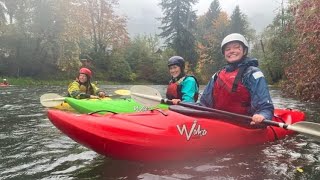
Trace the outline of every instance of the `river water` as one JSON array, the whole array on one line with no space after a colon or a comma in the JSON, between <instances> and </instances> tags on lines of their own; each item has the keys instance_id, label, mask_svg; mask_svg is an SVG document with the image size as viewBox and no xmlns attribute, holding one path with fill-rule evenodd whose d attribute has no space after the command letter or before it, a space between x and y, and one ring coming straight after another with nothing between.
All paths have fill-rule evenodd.
<instances>
[{"instance_id":1,"label":"river water","mask_svg":"<svg viewBox=\"0 0 320 180\"><path fill-rule=\"evenodd\" d=\"M47 92L62 94L67 87L58 86L36 87L12 86L10 87L0 88L0 179L78 179L144 179L159 180L196 179L264 179L320 179L320 143L311 138L300 135L291 136L281 140L249 148L222 153L214 157L208 157L196 160L171 163L144 163L114 160L98 154L78 144L63 134L51 124L46 115L46 109L39 103L39 97ZM271 88L271 92L274 103L277 108L287 108L298 109L307 113L307 121L320 122L319 116L320 108L320 103L307 103L282 97L277 89ZM105 86L104 88L110 93L117 89L129 89L130 85L125 86ZM151 86L163 93L166 86Z\"/></svg>"}]
</instances>

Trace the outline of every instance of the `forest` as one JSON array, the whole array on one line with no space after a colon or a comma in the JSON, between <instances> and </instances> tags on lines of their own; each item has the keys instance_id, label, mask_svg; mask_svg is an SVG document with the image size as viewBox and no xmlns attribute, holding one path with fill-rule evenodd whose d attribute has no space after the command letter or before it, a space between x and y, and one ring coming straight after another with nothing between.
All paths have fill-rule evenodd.
<instances>
[{"instance_id":1,"label":"forest","mask_svg":"<svg viewBox=\"0 0 320 180\"><path fill-rule=\"evenodd\" d=\"M290 0L275 17L272 23L267 26L262 33L257 34L250 24L246 15L242 12L240 7L236 6L231 15L221 10L219 0L213 0L207 12L199 16L192 9L198 0L187 0L171 1L161 0L159 4L164 16L159 17L161 33L152 35L140 35L130 38L127 29L127 17L118 15L115 10L119 0L0 0L0 77L13 78L27 77L37 80L60 80L73 79L81 64L79 59L89 55L93 60L93 67L95 79L103 81L117 81L125 83L140 81L158 84L166 84L170 78L167 66L167 59L173 55L181 55L187 62L187 71L195 75L201 83L205 84L211 78L212 74L225 65L224 59L221 53L220 44L223 38L230 33L241 33L249 40L250 48L249 56L256 57L259 61L259 65L267 78L269 84L277 84L285 94L307 101L320 101L320 80L318 76L320 72L320 0Z\"/></svg>"}]
</instances>

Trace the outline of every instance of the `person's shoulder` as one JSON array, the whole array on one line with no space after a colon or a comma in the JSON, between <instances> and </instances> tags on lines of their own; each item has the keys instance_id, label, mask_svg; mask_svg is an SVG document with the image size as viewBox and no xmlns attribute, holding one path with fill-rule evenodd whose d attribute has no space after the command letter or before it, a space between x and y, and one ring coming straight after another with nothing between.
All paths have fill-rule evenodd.
<instances>
[{"instance_id":1,"label":"person's shoulder","mask_svg":"<svg viewBox=\"0 0 320 180\"><path fill-rule=\"evenodd\" d=\"M69 86L72 85L79 85L79 82L75 80L71 82L70 81Z\"/></svg>"},{"instance_id":2,"label":"person's shoulder","mask_svg":"<svg viewBox=\"0 0 320 180\"><path fill-rule=\"evenodd\" d=\"M245 62L245 64L247 67L245 71L247 73L251 73L251 74L256 72L261 71L259 67L258 67L259 65L258 60L256 58L246 57Z\"/></svg>"},{"instance_id":3,"label":"person's shoulder","mask_svg":"<svg viewBox=\"0 0 320 180\"><path fill-rule=\"evenodd\" d=\"M248 57L246 58L246 62L247 68L245 70L244 74L244 78L249 78L253 77L254 79L258 79L262 77L264 77L264 75L260 68L258 66L258 60L256 58L252 58Z\"/></svg>"},{"instance_id":4,"label":"person's shoulder","mask_svg":"<svg viewBox=\"0 0 320 180\"><path fill-rule=\"evenodd\" d=\"M253 66L249 66L246 68L246 72L254 73L255 72L259 72L260 71L261 73L261 69L259 67Z\"/></svg>"},{"instance_id":5,"label":"person's shoulder","mask_svg":"<svg viewBox=\"0 0 320 180\"><path fill-rule=\"evenodd\" d=\"M192 75L187 75L184 80L185 81L197 81L196 77Z\"/></svg>"},{"instance_id":6,"label":"person's shoulder","mask_svg":"<svg viewBox=\"0 0 320 180\"><path fill-rule=\"evenodd\" d=\"M244 74L244 78L251 78L253 77L254 79L258 79L262 77L264 77L264 75L262 71L261 72L260 68L253 66L249 66L246 70L246 72Z\"/></svg>"}]
</instances>

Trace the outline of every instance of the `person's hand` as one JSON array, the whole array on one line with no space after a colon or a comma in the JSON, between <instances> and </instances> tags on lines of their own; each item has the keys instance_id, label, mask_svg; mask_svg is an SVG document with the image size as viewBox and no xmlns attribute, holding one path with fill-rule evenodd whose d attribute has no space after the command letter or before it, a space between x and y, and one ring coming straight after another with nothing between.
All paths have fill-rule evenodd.
<instances>
[{"instance_id":1,"label":"person's hand","mask_svg":"<svg viewBox=\"0 0 320 180\"><path fill-rule=\"evenodd\" d=\"M104 98L106 96L105 92L99 92L98 95L100 98Z\"/></svg>"},{"instance_id":2,"label":"person's hand","mask_svg":"<svg viewBox=\"0 0 320 180\"><path fill-rule=\"evenodd\" d=\"M172 100L172 104L176 105L180 102L182 101L179 99L172 99L171 102Z\"/></svg>"},{"instance_id":3,"label":"person's hand","mask_svg":"<svg viewBox=\"0 0 320 180\"><path fill-rule=\"evenodd\" d=\"M258 114L254 114L252 117L252 121L249 123L252 125L257 124L259 124L266 118L262 115Z\"/></svg>"},{"instance_id":4,"label":"person's hand","mask_svg":"<svg viewBox=\"0 0 320 180\"><path fill-rule=\"evenodd\" d=\"M94 95L90 95L90 99L99 99L99 97Z\"/></svg>"}]
</instances>

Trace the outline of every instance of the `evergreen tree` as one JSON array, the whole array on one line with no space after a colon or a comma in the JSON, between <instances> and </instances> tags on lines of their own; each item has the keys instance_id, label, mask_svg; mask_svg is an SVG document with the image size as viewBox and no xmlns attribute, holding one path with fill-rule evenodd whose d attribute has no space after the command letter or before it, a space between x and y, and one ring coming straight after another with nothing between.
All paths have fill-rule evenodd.
<instances>
[{"instance_id":1,"label":"evergreen tree","mask_svg":"<svg viewBox=\"0 0 320 180\"><path fill-rule=\"evenodd\" d=\"M245 35L247 34L249 27L249 26L246 15L242 13L238 5L237 5L233 12L231 16L230 29L230 33L239 33Z\"/></svg>"},{"instance_id":2,"label":"evergreen tree","mask_svg":"<svg viewBox=\"0 0 320 180\"><path fill-rule=\"evenodd\" d=\"M221 11L221 9L220 5L219 0L214 0L210 5L209 11L206 14L205 25L206 23L206 28L212 29L212 27L213 21L214 21L218 18Z\"/></svg>"},{"instance_id":3,"label":"evergreen tree","mask_svg":"<svg viewBox=\"0 0 320 180\"><path fill-rule=\"evenodd\" d=\"M208 46L209 44L208 40L207 40L211 33L212 34L213 34L215 30L213 25L214 23L218 18L221 12L221 9L220 4L218 0L214 0L211 4L208 11L204 15L199 17L197 20L197 30L196 34L197 36L197 40L203 44L203 45Z\"/></svg>"},{"instance_id":4,"label":"evergreen tree","mask_svg":"<svg viewBox=\"0 0 320 180\"><path fill-rule=\"evenodd\" d=\"M197 54L195 48L195 39L193 26L194 28L195 26L196 15L191 6L197 2L197 0L162 0L160 4L159 4L162 8L164 16L161 20L162 25L163 26L159 28L162 30L160 37L165 38L167 45L176 51L176 55L182 56L189 64L193 71L196 64Z\"/></svg>"},{"instance_id":5,"label":"evergreen tree","mask_svg":"<svg viewBox=\"0 0 320 180\"><path fill-rule=\"evenodd\" d=\"M221 9L220 5L219 0L214 0L211 4L209 9L205 16L206 23L205 28L206 26L206 32L204 36L207 40L207 42L203 45L206 45L209 49L209 55L210 59L214 59L219 60L224 58L222 57L221 56L220 43L223 37L218 36L222 33L223 35L225 31L223 27L217 24L220 24L222 14L221 13Z\"/></svg>"},{"instance_id":6,"label":"evergreen tree","mask_svg":"<svg viewBox=\"0 0 320 180\"><path fill-rule=\"evenodd\" d=\"M239 33L245 36L249 43L255 38L255 35L256 31L252 28L251 28L246 15L242 13L239 7L240 6L236 6L231 16L230 25L230 32L228 33Z\"/></svg>"}]
</instances>

